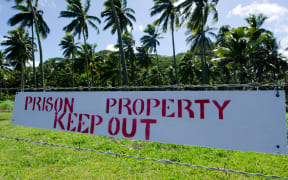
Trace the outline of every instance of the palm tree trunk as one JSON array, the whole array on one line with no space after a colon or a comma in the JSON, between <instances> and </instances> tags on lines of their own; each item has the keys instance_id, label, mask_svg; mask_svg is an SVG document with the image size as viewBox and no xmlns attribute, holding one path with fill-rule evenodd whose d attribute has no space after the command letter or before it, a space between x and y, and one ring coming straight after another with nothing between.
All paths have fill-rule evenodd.
<instances>
[{"instance_id":1,"label":"palm tree trunk","mask_svg":"<svg viewBox=\"0 0 288 180\"><path fill-rule=\"evenodd\" d=\"M244 65L240 64L240 84L244 84L244 71L243 66Z\"/></svg>"},{"instance_id":2,"label":"palm tree trunk","mask_svg":"<svg viewBox=\"0 0 288 180\"><path fill-rule=\"evenodd\" d=\"M201 60L201 66L202 72L201 70L202 80L202 84L206 84L206 65L204 57L204 35L203 37L204 33L203 24L201 26L201 35L202 33L201 42L200 48Z\"/></svg>"},{"instance_id":3,"label":"palm tree trunk","mask_svg":"<svg viewBox=\"0 0 288 180\"><path fill-rule=\"evenodd\" d=\"M74 53L72 53L72 61L71 59L72 63L71 69L72 75L72 88L74 88L74 62L75 56L74 58Z\"/></svg>"},{"instance_id":4,"label":"palm tree trunk","mask_svg":"<svg viewBox=\"0 0 288 180\"><path fill-rule=\"evenodd\" d=\"M110 0L110 2L112 9L112 13L114 17L115 22L117 30L118 38L119 47L119 51L121 56L122 66L124 78L124 82L128 87L128 79L126 66L124 50L123 51L122 36L121 31L118 18L116 12L115 6L113 0Z\"/></svg>"},{"instance_id":5,"label":"palm tree trunk","mask_svg":"<svg viewBox=\"0 0 288 180\"><path fill-rule=\"evenodd\" d=\"M157 61L157 65L159 77L159 82L161 80L161 76L162 74L160 69L159 60L159 59L156 47L155 46L155 50Z\"/></svg>"},{"instance_id":6,"label":"palm tree trunk","mask_svg":"<svg viewBox=\"0 0 288 180\"><path fill-rule=\"evenodd\" d=\"M20 86L22 92L23 90L24 92L24 63L25 63L22 59L21 64L21 88Z\"/></svg>"},{"instance_id":7,"label":"palm tree trunk","mask_svg":"<svg viewBox=\"0 0 288 180\"><path fill-rule=\"evenodd\" d=\"M34 88L37 88L36 81L36 73L35 60L34 45L34 23L32 18L32 27L31 25L32 30L31 28L32 34L32 54L33 68L33 76Z\"/></svg>"},{"instance_id":8,"label":"palm tree trunk","mask_svg":"<svg viewBox=\"0 0 288 180\"><path fill-rule=\"evenodd\" d=\"M121 64L121 56L118 52L118 86L121 86L122 84L121 75L122 77Z\"/></svg>"},{"instance_id":9,"label":"palm tree trunk","mask_svg":"<svg viewBox=\"0 0 288 180\"><path fill-rule=\"evenodd\" d=\"M84 43L85 57L86 66L86 70L87 84L89 91L90 89L90 84L89 71L88 73L89 70L88 65L87 52L87 48L86 37L83 29L82 36L83 34Z\"/></svg>"},{"instance_id":10,"label":"palm tree trunk","mask_svg":"<svg viewBox=\"0 0 288 180\"><path fill-rule=\"evenodd\" d=\"M0 100L2 100L2 89L1 88L3 87L3 82L2 82L2 70L1 70L1 66L0 66ZM0 64L1 65L1 64ZM286 81L285 81L286 82Z\"/></svg>"},{"instance_id":11,"label":"palm tree trunk","mask_svg":"<svg viewBox=\"0 0 288 180\"><path fill-rule=\"evenodd\" d=\"M40 69L41 81L41 85L43 89L43 92L45 87L44 82L44 73L43 62L43 58L42 47L41 42L39 29L37 17L32 4L32 0L29 0L29 4L32 10L34 21L36 29L36 31L38 42L39 49L40 59L40 66L39 64Z\"/></svg>"},{"instance_id":12,"label":"palm tree trunk","mask_svg":"<svg viewBox=\"0 0 288 180\"><path fill-rule=\"evenodd\" d=\"M175 72L176 78L176 83L178 86L179 82L178 77L177 65L176 61L175 48L174 33L174 28L173 26L171 31L172 33L172 39L173 51L174 65Z\"/></svg>"}]
</instances>

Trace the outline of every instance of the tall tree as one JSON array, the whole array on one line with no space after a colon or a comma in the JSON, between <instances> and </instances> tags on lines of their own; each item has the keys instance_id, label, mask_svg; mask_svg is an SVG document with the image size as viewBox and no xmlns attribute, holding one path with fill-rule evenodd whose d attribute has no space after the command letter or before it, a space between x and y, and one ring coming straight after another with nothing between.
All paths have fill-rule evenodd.
<instances>
[{"instance_id":1,"label":"tall tree","mask_svg":"<svg viewBox=\"0 0 288 180\"><path fill-rule=\"evenodd\" d=\"M216 8L216 6L218 2L218 0L185 0L185 1L181 3L178 7L182 13L183 17L186 22L188 28L193 30L195 36L201 32L203 37L204 37L205 29L205 26L207 22L209 14L211 14L212 13L214 22L218 21L218 14ZM204 38L203 39L202 37L200 44L201 61L202 77L202 81L203 85L208 83L207 68L205 50L204 42Z\"/></svg>"},{"instance_id":2,"label":"tall tree","mask_svg":"<svg viewBox=\"0 0 288 180\"><path fill-rule=\"evenodd\" d=\"M80 48L79 43L74 41L74 36L70 34L66 34L66 35L61 41L59 45L60 45L63 51L63 54L65 58L71 58L71 63L72 83L72 87L74 87L74 63L76 54Z\"/></svg>"},{"instance_id":3,"label":"tall tree","mask_svg":"<svg viewBox=\"0 0 288 180\"><path fill-rule=\"evenodd\" d=\"M127 8L127 0L106 0L104 4L105 8L105 10L101 13L101 17L105 18L106 25L104 26L104 30L105 30L112 27L111 32L114 35L117 30L119 49L119 53L123 70L124 80L125 85L128 85L128 79L126 66L124 50L123 51L122 33L128 31L127 27L129 26L129 27L133 28L133 24L132 21L136 22L136 20L133 14L135 13L133 9L129 8ZM120 61L119 63L119 69L120 67ZM121 72L120 68L118 72ZM118 78L121 79L121 77Z\"/></svg>"},{"instance_id":4,"label":"tall tree","mask_svg":"<svg viewBox=\"0 0 288 180\"><path fill-rule=\"evenodd\" d=\"M174 3L177 1L173 0L153 0L154 4L154 5L151 9L151 16L154 16L160 14L160 16L156 21L155 19L154 24L158 26L162 26L162 31L165 32L166 32L168 28L168 26L171 31L172 38L173 54L174 63L174 67L176 78L176 84L180 83L179 82L178 77L177 65L176 61L175 48L174 33L175 27L179 26L179 12Z\"/></svg>"},{"instance_id":5,"label":"tall tree","mask_svg":"<svg viewBox=\"0 0 288 180\"><path fill-rule=\"evenodd\" d=\"M12 63L10 64L14 64L16 69L20 64L21 78L21 85L20 85L22 92L24 88L24 71L25 63L31 59L32 57L32 48L31 44L32 39L30 38L28 33L27 33L22 29L19 29L11 31L8 32L9 36L5 36L3 37L7 39L0 44L7 47L4 51L4 53L7 59L9 59Z\"/></svg>"},{"instance_id":6,"label":"tall tree","mask_svg":"<svg viewBox=\"0 0 288 180\"><path fill-rule=\"evenodd\" d=\"M234 64L238 66L240 70L240 83L245 83L244 72L245 65L246 65L249 60L249 39L247 36L247 28L243 27L239 27L239 28L232 29L232 30L226 33L225 34L225 43L228 47L220 47L215 50L215 54L218 56L218 60L220 61L223 66L225 66L229 64Z\"/></svg>"},{"instance_id":7,"label":"tall tree","mask_svg":"<svg viewBox=\"0 0 288 180\"><path fill-rule=\"evenodd\" d=\"M43 57L41 41L40 36L45 39L50 32L50 30L47 24L43 18L43 13L45 13L41 10L37 10L38 6L38 0L35 0L34 5L33 7L32 2L32 0L15 0L16 4L17 5L12 8L20 11L20 12L9 19L8 22L9 25L14 26L20 23L20 27L29 27L31 28L32 40L32 47L33 45L32 51L33 57L32 55L33 65L33 71L34 87L36 87L36 70L35 65L34 46L34 26L36 29L38 43L40 55L40 64L41 84L43 89L44 87L44 83L43 62Z\"/></svg>"},{"instance_id":8,"label":"tall tree","mask_svg":"<svg viewBox=\"0 0 288 180\"><path fill-rule=\"evenodd\" d=\"M159 36L162 34L160 33L159 33L153 25L149 24L144 31L146 34L140 40L143 45L143 46L147 47L150 52L152 52L156 53L157 63L158 73L162 74L161 73L161 72L159 64L159 59L157 51L157 46L161 45L160 44L159 40L163 37Z\"/></svg>"},{"instance_id":9,"label":"tall tree","mask_svg":"<svg viewBox=\"0 0 288 180\"><path fill-rule=\"evenodd\" d=\"M135 41L132 34L127 32L126 33L122 35L123 47L123 49L125 53L125 57L127 57L128 61L127 61L130 67L127 67L131 69L130 72L128 69L128 75L131 71L130 78L133 83L133 85L135 85L136 75L136 68L135 63L136 59L135 50ZM129 75L128 76L129 78Z\"/></svg>"},{"instance_id":10,"label":"tall tree","mask_svg":"<svg viewBox=\"0 0 288 180\"><path fill-rule=\"evenodd\" d=\"M95 43L96 44L91 44L87 43L86 50L87 54L86 56L88 63L88 69L90 69L90 73L91 77L89 80L91 85L92 83L92 86L94 81L93 70L93 66L96 70L97 65L96 58L96 52L97 44ZM81 48L79 52L79 57L77 59L83 62L83 59L85 62L85 47L82 43Z\"/></svg>"},{"instance_id":11,"label":"tall tree","mask_svg":"<svg viewBox=\"0 0 288 180\"><path fill-rule=\"evenodd\" d=\"M89 72L87 54L87 42L86 42L88 38L88 24L92 27L99 33L99 29L95 23L93 22L100 24L101 22L99 18L95 16L89 15L87 14L90 8L90 0L86 0L85 8L83 5L81 1L82 0L66 0L67 4L68 3L66 11L61 11L60 13L60 17L68 18L72 18L73 19L71 23L70 23L62 29L68 33L73 32L73 35L78 35L79 39L80 39L81 34L83 36L85 52L86 72L88 89L89 88L90 88Z\"/></svg>"}]
</instances>

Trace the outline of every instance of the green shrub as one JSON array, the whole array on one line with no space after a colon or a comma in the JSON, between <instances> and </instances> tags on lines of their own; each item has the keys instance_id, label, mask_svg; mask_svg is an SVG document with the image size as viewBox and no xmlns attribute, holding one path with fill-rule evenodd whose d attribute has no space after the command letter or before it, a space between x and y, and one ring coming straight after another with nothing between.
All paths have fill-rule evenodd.
<instances>
[{"instance_id":1,"label":"green shrub","mask_svg":"<svg viewBox=\"0 0 288 180\"><path fill-rule=\"evenodd\" d=\"M12 111L14 106L14 101L8 100L4 101L0 101L0 110L7 110Z\"/></svg>"}]
</instances>

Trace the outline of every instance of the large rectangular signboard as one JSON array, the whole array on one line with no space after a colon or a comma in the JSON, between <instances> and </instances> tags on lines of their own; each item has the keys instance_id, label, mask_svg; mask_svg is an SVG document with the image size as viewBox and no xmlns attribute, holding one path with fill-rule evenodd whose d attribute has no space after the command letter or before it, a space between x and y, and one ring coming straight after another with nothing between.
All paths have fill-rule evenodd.
<instances>
[{"instance_id":1,"label":"large rectangular signboard","mask_svg":"<svg viewBox=\"0 0 288 180\"><path fill-rule=\"evenodd\" d=\"M20 92L16 96L12 119L12 124L38 128L71 132L85 133L105 136L161 142L167 143L189 145L246 151L270 153L287 154L287 142L285 108L285 95L284 91L280 91L280 97L276 97L276 91L136 91L132 92Z\"/></svg>"}]
</instances>

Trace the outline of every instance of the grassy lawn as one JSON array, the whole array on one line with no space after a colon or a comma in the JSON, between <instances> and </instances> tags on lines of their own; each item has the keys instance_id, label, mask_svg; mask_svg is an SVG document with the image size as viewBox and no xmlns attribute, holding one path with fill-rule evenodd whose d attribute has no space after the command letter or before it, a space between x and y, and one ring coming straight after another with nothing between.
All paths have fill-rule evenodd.
<instances>
[{"instance_id":1,"label":"grassy lawn","mask_svg":"<svg viewBox=\"0 0 288 180\"><path fill-rule=\"evenodd\" d=\"M0 138L0 179L249 179L264 179L258 177L234 174L188 167L173 165L169 165L156 162L126 158L84 151L78 151L65 148L54 147ZM152 158L170 160L183 163L195 164L205 166L230 169L255 173L283 176L288 176L288 156L241 152L188 146L163 144L159 143L147 142L95 136L46 130L42 130L11 125L10 122L12 113L0 112L0 134L7 136L16 137L65 145L78 147L80 142L81 148L87 148L97 150L115 152L123 154Z\"/></svg>"}]
</instances>

